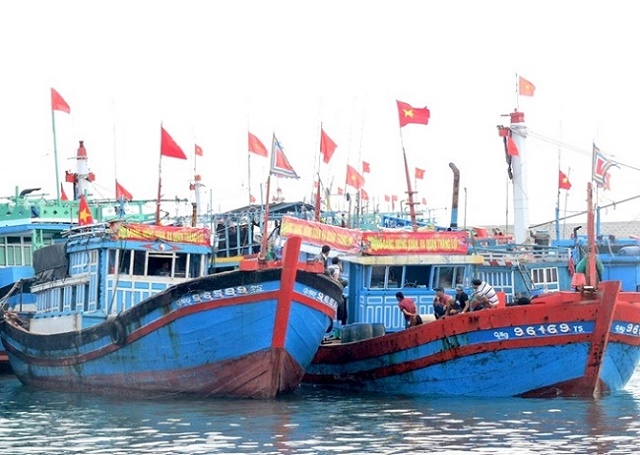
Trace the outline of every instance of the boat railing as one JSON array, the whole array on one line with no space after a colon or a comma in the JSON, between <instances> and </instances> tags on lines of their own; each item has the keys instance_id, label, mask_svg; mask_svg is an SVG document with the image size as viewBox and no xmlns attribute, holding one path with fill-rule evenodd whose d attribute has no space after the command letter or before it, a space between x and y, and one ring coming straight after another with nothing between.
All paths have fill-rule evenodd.
<instances>
[{"instance_id":1,"label":"boat railing","mask_svg":"<svg viewBox=\"0 0 640 455\"><path fill-rule=\"evenodd\" d=\"M483 257L485 261L497 261L502 262L506 261L522 263L558 262L567 263L571 255L571 248L565 248L536 245L509 245L504 248L490 248L476 247L475 252Z\"/></svg>"}]
</instances>

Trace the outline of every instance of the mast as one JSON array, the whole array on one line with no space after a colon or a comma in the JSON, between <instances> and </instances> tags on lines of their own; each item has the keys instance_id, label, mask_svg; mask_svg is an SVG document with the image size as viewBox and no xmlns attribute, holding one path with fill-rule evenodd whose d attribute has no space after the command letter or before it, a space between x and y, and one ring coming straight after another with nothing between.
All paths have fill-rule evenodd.
<instances>
[{"instance_id":1,"label":"mast","mask_svg":"<svg viewBox=\"0 0 640 455\"><path fill-rule=\"evenodd\" d=\"M593 198L592 182L588 182L587 187L587 201L588 205L587 218L588 251L587 256L586 281L586 285L596 287L598 283L598 280L596 268L595 235L594 211Z\"/></svg>"},{"instance_id":2,"label":"mast","mask_svg":"<svg viewBox=\"0 0 640 455\"><path fill-rule=\"evenodd\" d=\"M408 204L410 208L410 217L413 231L417 231L417 222L415 208L415 203L413 199L413 195L414 193L412 189L408 163L406 153L401 134L402 147L406 178L408 199Z\"/></svg>"},{"instance_id":3,"label":"mast","mask_svg":"<svg viewBox=\"0 0 640 455\"><path fill-rule=\"evenodd\" d=\"M527 159L526 148L526 143L527 131L524 118L524 113L520 112L517 109L509 115L511 120L510 128L513 140L517 146L518 154L512 157L513 180L514 228L514 242L520 244L525 243L528 237L529 216L528 209L528 186L526 168Z\"/></svg>"},{"instance_id":4,"label":"mast","mask_svg":"<svg viewBox=\"0 0 640 455\"><path fill-rule=\"evenodd\" d=\"M450 226L453 230L458 227L458 212L459 190L460 172L453 162L450 162L449 165L453 173L454 178L453 181L452 202L451 213L451 221Z\"/></svg>"}]
</instances>

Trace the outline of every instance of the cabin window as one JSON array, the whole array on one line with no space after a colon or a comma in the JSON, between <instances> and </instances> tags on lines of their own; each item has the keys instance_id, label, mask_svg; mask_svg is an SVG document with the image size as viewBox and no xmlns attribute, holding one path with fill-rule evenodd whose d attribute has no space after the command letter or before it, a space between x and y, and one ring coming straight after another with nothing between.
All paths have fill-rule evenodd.
<instances>
[{"instance_id":1,"label":"cabin window","mask_svg":"<svg viewBox=\"0 0 640 455\"><path fill-rule=\"evenodd\" d=\"M109 249L107 253L107 259L108 263L107 267L107 274L111 274L115 273L116 269L117 258L117 251L113 249Z\"/></svg>"},{"instance_id":2,"label":"cabin window","mask_svg":"<svg viewBox=\"0 0 640 455\"><path fill-rule=\"evenodd\" d=\"M558 271L556 267L550 267L546 268L537 268L531 270L531 276L532 282L536 285L556 284L558 281Z\"/></svg>"},{"instance_id":3,"label":"cabin window","mask_svg":"<svg viewBox=\"0 0 640 455\"><path fill-rule=\"evenodd\" d=\"M71 286L71 294L70 309L71 311L75 311L77 306L77 286Z\"/></svg>"},{"instance_id":4,"label":"cabin window","mask_svg":"<svg viewBox=\"0 0 640 455\"><path fill-rule=\"evenodd\" d=\"M143 251L133 251L133 275L142 276L147 275L146 262L146 253Z\"/></svg>"},{"instance_id":5,"label":"cabin window","mask_svg":"<svg viewBox=\"0 0 640 455\"><path fill-rule=\"evenodd\" d=\"M148 262L147 275L160 276L165 276L169 277L173 276L173 265L174 254L168 254L150 253L148 257ZM182 272L184 274L184 267Z\"/></svg>"},{"instance_id":6,"label":"cabin window","mask_svg":"<svg viewBox=\"0 0 640 455\"><path fill-rule=\"evenodd\" d=\"M388 273L387 288L398 288L402 287L403 277L403 272L404 266L388 266Z\"/></svg>"},{"instance_id":7,"label":"cabin window","mask_svg":"<svg viewBox=\"0 0 640 455\"><path fill-rule=\"evenodd\" d=\"M428 287L431 276L431 272L432 266L418 265L410 265L405 267L405 276L404 287Z\"/></svg>"},{"instance_id":8,"label":"cabin window","mask_svg":"<svg viewBox=\"0 0 640 455\"><path fill-rule=\"evenodd\" d=\"M175 260L175 267L174 276L176 277L183 278L187 277L186 273L189 256L188 254L177 254Z\"/></svg>"},{"instance_id":9,"label":"cabin window","mask_svg":"<svg viewBox=\"0 0 640 455\"><path fill-rule=\"evenodd\" d=\"M370 272L369 287L376 289L381 289L385 287L386 266L373 266L368 268Z\"/></svg>"},{"instance_id":10,"label":"cabin window","mask_svg":"<svg viewBox=\"0 0 640 455\"><path fill-rule=\"evenodd\" d=\"M131 274L131 270L132 252L131 250L119 250L119 273L126 275Z\"/></svg>"},{"instance_id":11,"label":"cabin window","mask_svg":"<svg viewBox=\"0 0 640 455\"><path fill-rule=\"evenodd\" d=\"M445 289L452 289L458 284L464 285L465 270L465 266L436 266L434 272L433 288L441 287Z\"/></svg>"},{"instance_id":12,"label":"cabin window","mask_svg":"<svg viewBox=\"0 0 640 455\"><path fill-rule=\"evenodd\" d=\"M193 278L201 276L201 271L203 255L191 255L189 263L189 277Z\"/></svg>"}]
</instances>

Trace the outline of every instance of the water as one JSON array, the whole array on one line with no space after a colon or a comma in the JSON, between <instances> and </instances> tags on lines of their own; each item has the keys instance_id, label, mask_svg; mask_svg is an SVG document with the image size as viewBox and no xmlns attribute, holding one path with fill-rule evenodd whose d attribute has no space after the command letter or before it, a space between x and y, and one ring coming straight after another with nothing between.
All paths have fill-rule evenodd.
<instances>
[{"instance_id":1,"label":"water","mask_svg":"<svg viewBox=\"0 0 640 455\"><path fill-rule=\"evenodd\" d=\"M632 454L640 451L640 373L638 371L625 391L597 400L569 399L483 399L390 397L367 394L354 394L304 387L294 394L272 401L205 399L178 397L162 397L140 400L121 399L117 397L45 392L22 386L13 375L0 376L0 454L156 454L401 454L420 453L443 454Z\"/></svg>"}]
</instances>

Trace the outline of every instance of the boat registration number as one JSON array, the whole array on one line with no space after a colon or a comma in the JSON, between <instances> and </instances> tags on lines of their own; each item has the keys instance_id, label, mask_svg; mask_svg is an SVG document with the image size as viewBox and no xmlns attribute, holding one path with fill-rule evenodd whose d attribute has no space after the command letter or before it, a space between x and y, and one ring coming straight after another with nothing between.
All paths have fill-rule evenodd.
<instances>
[{"instance_id":1,"label":"boat registration number","mask_svg":"<svg viewBox=\"0 0 640 455\"><path fill-rule=\"evenodd\" d=\"M640 325L636 324L628 323L615 323L612 328L612 331L617 334L625 334L629 335L640 336Z\"/></svg>"},{"instance_id":2,"label":"boat registration number","mask_svg":"<svg viewBox=\"0 0 640 455\"><path fill-rule=\"evenodd\" d=\"M264 290L262 285L250 285L248 286L239 286L198 293L183 297L178 302L178 306L186 306L208 301L219 299L258 293L263 292Z\"/></svg>"},{"instance_id":3,"label":"boat registration number","mask_svg":"<svg viewBox=\"0 0 640 455\"><path fill-rule=\"evenodd\" d=\"M330 307L335 310L337 309L337 303L335 299L323 293L311 288L305 287L302 294L307 295L320 302Z\"/></svg>"},{"instance_id":4,"label":"boat registration number","mask_svg":"<svg viewBox=\"0 0 640 455\"><path fill-rule=\"evenodd\" d=\"M544 324L532 326L517 326L509 328L505 330L495 331L494 335L496 339L525 338L527 337L550 336L559 334L580 333L586 333L585 327L580 324L559 323L561 324Z\"/></svg>"}]
</instances>

